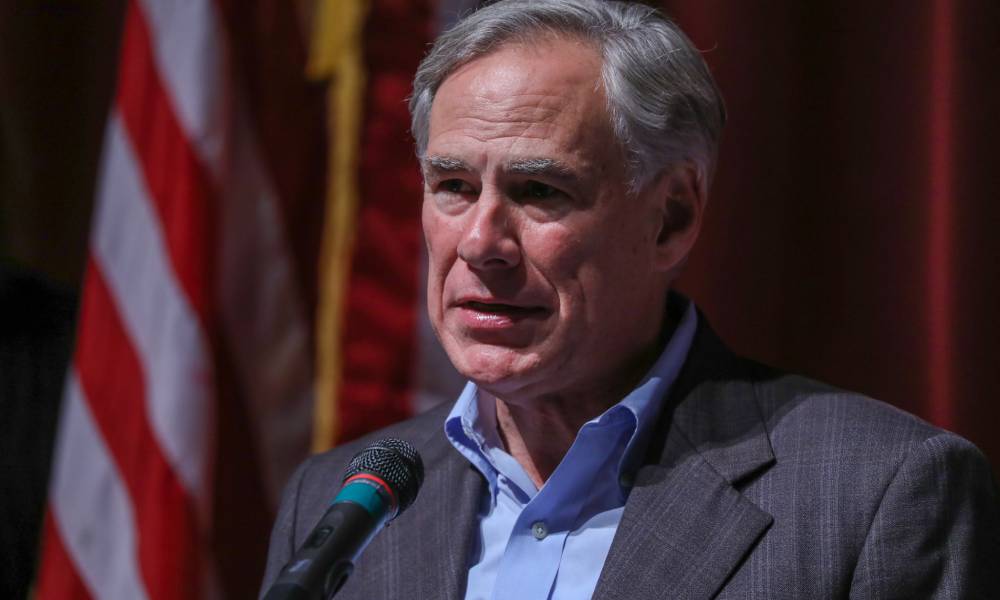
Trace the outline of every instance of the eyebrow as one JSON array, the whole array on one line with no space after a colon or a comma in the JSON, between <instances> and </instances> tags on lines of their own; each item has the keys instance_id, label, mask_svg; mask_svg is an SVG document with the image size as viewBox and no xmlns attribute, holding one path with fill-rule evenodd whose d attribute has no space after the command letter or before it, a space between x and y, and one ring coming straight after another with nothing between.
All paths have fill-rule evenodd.
<instances>
[{"instance_id":1,"label":"eyebrow","mask_svg":"<svg viewBox=\"0 0 1000 600\"><path fill-rule=\"evenodd\" d=\"M577 172L569 166L562 162L551 158L525 158L509 161L504 166L504 170L508 173L525 176L535 176L544 175L564 180L578 178ZM431 171L447 173L456 172L472 172L476 171L469 164L462 160L454 157L448 156L433 155L425 158L422 162L422 166L425 176Z\"/></svg>"},{"instance_id":2,"label":"eyebrow","mask_svg":"<svg viewBox=\"0 0 1000 600\"><path fill-rule=\"evenodd\" d=\"M425 176L431 171L446 172L473 172L472 167L466 162L454 157L433 155L421 161L421 166Z\"/></svg>"},{"instance_id":3,"label":"eyebrow","mask_svg":"<svg viewBox=\"0 0 1000 600\"><path fill-rule=\"evenodd\" d=\"M576 171L564 163L557 160L546 158L527 158L508 162L504 167L507 172L519 175L532 176L544 175L560 179L573 179L577 177Z\"/></svg>"}]
</instances>

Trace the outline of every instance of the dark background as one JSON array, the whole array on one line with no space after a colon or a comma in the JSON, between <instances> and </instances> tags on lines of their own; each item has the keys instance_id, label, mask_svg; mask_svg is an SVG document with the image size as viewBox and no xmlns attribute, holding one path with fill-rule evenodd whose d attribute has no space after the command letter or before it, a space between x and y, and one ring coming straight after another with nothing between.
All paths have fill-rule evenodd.
<instances>
[{"instance_id":1,"label":"dark background","mask_svg":"<svg viewBox=\"0 0 1000 600\"><path fill-rule=\"evenodd\" d=\"M997 405L1000 286L1000 152L1000 4L993 0L919 1L679 0L663 3L704 52L727 101L729 116L705 229L680 286L693 297L722 336L740 353L880 398L966 436L1000 464L1000 409ZM4 482L0 546L32 552L33 527L41 513L62 376L69 356L103 126L114 84L122 1L0 1L0 420L0 477ZM7 563L2 578L25 579L15 563Z\"/></svg>"},{"instance_id":2,"label":"dark background","mask_svg":"<svg viewBox=\"0 0 1000 600\"><path fill-rule=\"evenodd\" d=\"M727 100L730 115L705 229L682 285L698 301L725 339L744 354L883 399L970 438L990 455L995 469L1000 459L1000 413L995 396L1000 386L1000 317L1000 151L1000 3L987 0L846 2L714 1L670 3L669 9L705 53Z\"/></svg>"}]
</instances>

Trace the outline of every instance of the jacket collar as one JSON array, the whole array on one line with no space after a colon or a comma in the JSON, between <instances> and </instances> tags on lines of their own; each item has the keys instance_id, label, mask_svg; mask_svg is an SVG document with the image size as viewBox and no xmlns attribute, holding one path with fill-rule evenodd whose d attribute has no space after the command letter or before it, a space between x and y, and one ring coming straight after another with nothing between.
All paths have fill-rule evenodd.
<instances>
[{"instance_id":1,"label":"jacket collar","mask_svg":"<svg viewBox=\"0 0 1000 600\"><path fill-rule=\"evenodd\" d=\"M759 367L730 353L712 331L703 315L699 315L699 327L687 360L659 419L659 433L648 451L646 464L640 468L593 598L603 600L652 597L709 598L715 595L771 524L773 518L739 493L740 483L774 463L774 456L756 398L755 382L759 377Z\"/></svg>"}]
</instances>

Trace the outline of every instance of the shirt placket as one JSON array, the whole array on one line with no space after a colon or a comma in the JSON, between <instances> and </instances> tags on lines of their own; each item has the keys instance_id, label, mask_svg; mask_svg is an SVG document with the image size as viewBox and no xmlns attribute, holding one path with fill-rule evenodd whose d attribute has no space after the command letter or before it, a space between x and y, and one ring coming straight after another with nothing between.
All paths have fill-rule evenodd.
<instances>
[{"instance_id":1,"label":"shirt placket","mask_svg":"<svg viewBox=\"0 0 1000 600\"><path fill-rule=\"evenodd\" d=\"M588 424L581 432L564 461L543 488L526 504L515 522L502 559L493 594L494 600L513 598L529 600L543 600L549 597L558 573L566 541L579 519L582 508L588 502L591 489L587 482L600 475L600 466L606 462L606 451L617 443L623 429L619 424L600 426Z\"/></svg>"}]
</instances>

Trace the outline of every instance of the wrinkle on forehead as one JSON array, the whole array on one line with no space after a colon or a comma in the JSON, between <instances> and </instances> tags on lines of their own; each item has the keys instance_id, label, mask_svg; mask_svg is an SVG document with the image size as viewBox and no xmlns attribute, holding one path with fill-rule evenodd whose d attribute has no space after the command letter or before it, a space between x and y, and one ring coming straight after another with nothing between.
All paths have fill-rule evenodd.
<instances>
[{"instance_id":1,"label":"wrinkle on forehead","mask_svg":"<svg viewBox=\"0 0 1000 600\"><path fill-rule=\"evenodd\" d=\"M467 82L461 79L455 81L456 93L445 97L446 103L442 103L450 114L452 127L484 128L495 132L497 128L509 128L527 131L538 125L550 125L585 111L586 99L578 97L567 98L566 90L574 89L568 84L564 87L549 84L547 89L538 90L541 86L539 80L520 73L517 77L489 77L493 70L480 73ZM508 64L501 67L506 70Z\"/></svg>"},{"instance_id":2,"label":"wrinkle on forehead","mask_svg":"<svg viewBox=\"0 0 1000 600\"><path fill-rule=\"evenodd\" d=\"M464 139L487 143L511 143L511 149L531 140L541 141L552 149L595 160L600 157L586 155L603 151L612 136L603 88L600 84L601 59L592 47L572 40L554 40L532 47L508 45L464 65L449 76L438 90L431 113L431 140L449 146Z\"/></svg>"},{"instance_id":3,"label":"wrinkle on forehead","mask_svg":"<svg viewBox=\"0 0 1000 600\"><path fill-rule=\"evenodd\" d=\"M565 52L555 51L566 47L566 40L561 43L557 40L533 46L507 45L492 53L461 66L445 80L438 92L447 87L457 87L465 92L459 96L470 111L497 111L511 121L524 120L544 121L555 117L571 108L581 109L588 104L586 96L599 98L602 110L605 106L603 86L601 82L601 60L590 46L569 42L575 51L571 63L565 65ZM573 98L567 98L567 89L574 91Z\"/></svg>"},{"instance_id":4,"label":"wrinkle on forehead","mask_svg":"<svg viewBox=\"0 0 1000 600\"><path fill-rule=\"evenodd\" d=\"M450 127L441 129L438 133L444 135L453 132L480 142L489 142L514 141L521 139L551 140L554 136L557 127L552 121L539 121L528 119L511 120L507 119L490 120L473 117L463 117L455 120Z\"/></svg>"}]
</instances>

